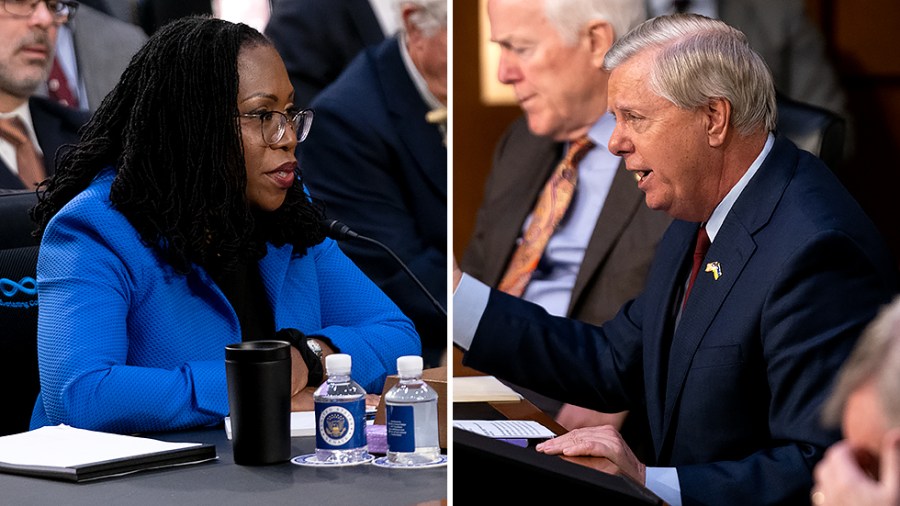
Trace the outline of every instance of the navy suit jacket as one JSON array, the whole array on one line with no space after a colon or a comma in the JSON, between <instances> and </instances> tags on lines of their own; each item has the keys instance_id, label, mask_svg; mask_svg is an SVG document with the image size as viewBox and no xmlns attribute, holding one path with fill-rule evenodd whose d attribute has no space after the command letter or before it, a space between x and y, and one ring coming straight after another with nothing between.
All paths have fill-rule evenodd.
<instances>
[{"instance_id":1,"label":"navy suit jacket","mask_svg":"<svg viewBox=\"0 0 900 506\"><path fill-rule=\"evenodd\" d=\"M342 221L361 234L377 240L390 247L439 301L445 304L447 287L447 151L438 127L425 121L429 109L417 91L402 61L397 37L393 37L361 53L338 79L314 100L315 119L308 138L297 150L305 181L312 196L325 202L328 216ZM366 243L345 240L340 247L414 322L426 348L440 352L446 348L447 320L414 285L398 264L385 251Z\"/></svg>"},{"instance_id":2,"label":"navy suit jacket","mask_svg":"<svg viewBox=\"0 0 900 506\"><path fill-rule=\"evenodd\" d=\"M866 324L898 289L895 263L871 221L823 163L779 136L771 152L728 214L704 261L720 263L721 277L701 269L674 336L671 330L675 303L686 276L698 224L675 220L662 238L644 292L601 327L549 316L535 305L494 291L464 363L568 402L614 411L645 404L656 460L647 464L677 467L684 504L801 504L808 501L812 468L838 434L820 427L819 411L834 376Z\"/></svg>"},{"instance_id":3,"label":"navy suit jacket","mask_svg":"<svg viewBox=\"0 0 900 506\"><path fill-rule=\"evenodd\" d=\"M318 93L337 78L344 69L363 48L381 42L385 37L368 0L277 0L273 3L271 16L264 32L273 42L284 62L295 90L295 104L299 107L307 107Z\"/></svg>"},{"instance_id":4,"label":"navy suit jacket","mask_svg":"<svg viewBox=\"0 0 900 506\"><path fill-rule=\"evenodd\" d=\"M89 119L89 113L63 106L43 97L34 96L29 99L29 107L37 139L43 153L43 161L47 175L51 176L55 171L55 156L59 148L66 144L74 144L80 140L79 129ZM24 189L25 187L16 173L12 172L5 162L0 159L0 189Z\"/></svg>"}]
</instances>

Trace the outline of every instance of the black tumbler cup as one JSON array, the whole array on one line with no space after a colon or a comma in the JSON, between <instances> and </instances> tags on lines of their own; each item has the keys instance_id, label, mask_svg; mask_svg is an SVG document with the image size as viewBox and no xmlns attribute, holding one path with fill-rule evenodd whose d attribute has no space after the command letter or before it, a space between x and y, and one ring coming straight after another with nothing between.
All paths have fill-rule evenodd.
<instances>
[{"instance_id":1,"label":"black tumbler cup","mask_svg":"<svg viewBox=\"0 0 900 506\"><path fill-rule=\"evenodd\" d=\"M288 461L291 451L290 428L291 357L289 342L264 340L243 342L225 346L226 372L231 425L234 462L241 465L263 465Z\"/></svg>"}]
</instances>

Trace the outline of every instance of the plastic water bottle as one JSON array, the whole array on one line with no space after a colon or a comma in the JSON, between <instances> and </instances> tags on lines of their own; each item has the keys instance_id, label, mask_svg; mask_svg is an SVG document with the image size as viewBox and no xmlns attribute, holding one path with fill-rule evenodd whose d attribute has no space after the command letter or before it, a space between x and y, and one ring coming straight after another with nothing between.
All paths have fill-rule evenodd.
<instances>
[{"instance_id":1,"label":"plastic water bottle","mask_svg":"<svg viewBox=\"0 0 900 506\"><path fill-rule=\"evenodd\" d=\"M325 364L327 379L314 393L316 424L316 458L319 462L346 463L360 462L366 459L368 452L366 436L365 403L366 391L350 377L352 362L349 354L332 354L325 357Z\"/></svg>"},{"instance_id":2,"label":"plastic water bottle","mask_svg":"<svg viewBox=\"0 0 900 506\"><path fill-rule=\"evenodd\" d=\"M440 459L440 452L438 420L438 394L422 378L423 362L421 356L404 356L397 359L399 381L385 396L388 450L387 455L389 462L401 465L414 465L430 463Z\"/></svg>"}]
</instances>

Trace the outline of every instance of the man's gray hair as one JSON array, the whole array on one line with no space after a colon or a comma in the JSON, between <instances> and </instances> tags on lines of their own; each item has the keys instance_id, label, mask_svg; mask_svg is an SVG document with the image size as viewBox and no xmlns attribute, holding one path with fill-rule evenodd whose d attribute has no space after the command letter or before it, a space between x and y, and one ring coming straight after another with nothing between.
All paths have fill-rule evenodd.
<instances>
[{"instance_id":1,"label":"man's gray hair","mask_svg":"<svg viewBox=\"0 0 900 506\"><path fill-rule=\"evenodd\" d=\"M447 27L447 0L397 0L397 10L399 14L406 5L416 6L420 8L410 16L410 22L423 32L425 37L432 37L440 30Z\"/></svg>"},{"instance_id":2,"label":"man's gray hair","mask_svg":"<svg viewBox=\"0 0 900 506\"><path fill-rule=\"evenodd\" d=\"M724 98L732 105L731 123L741 134L746 135L761 127L770 132L776 128L777 111L774 86L771 73L763 60L749 45L743 33L721 21L694 14L677 14L653 18L643 23L618 41L605 56L604 67L611 71L639 53L649 49L659 50L650 72L649 85L655 93L685 110L707 105L711 99Z\"/></svg>"},{"instance_id":3,"label":"man's gray hair","mask_svg":"<svg viewBox=\"0 0 900 506\"><path fill-rule=\"evenodd\" d=\"M613 27L615 39L619 38L646 19L646 10L644 0L544 0L545 15L554 26L564 42L569 45L575 44L580 30L584 28L587 22L598 19L605 21Z\"/></svg>"},{"instance_id":4,"label":"man's gray hair","mask_svg":"<svg viewBox=\"0 0 900 506\"><path fill-rule=\"evenodd\" d=\"M840 425L844 408L849 397L852 393L870 381L874 381L877 394L888 423L889 427L900 426L900 297L896 297L891 304L882 308L878 315L866 328L848 359L841 368L833 390L823 409L823 420L827 425L834 426Z\"/></svg>"}]
</instances>

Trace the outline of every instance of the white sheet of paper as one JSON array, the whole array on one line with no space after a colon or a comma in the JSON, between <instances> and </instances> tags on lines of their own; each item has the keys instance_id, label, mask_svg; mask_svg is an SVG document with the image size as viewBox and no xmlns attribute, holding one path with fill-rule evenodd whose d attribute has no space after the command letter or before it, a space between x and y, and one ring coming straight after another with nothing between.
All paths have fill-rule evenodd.
<instances>
[{"instance_id":1,"label":"white sheet of paper","mask_svg":"<svg viewBox=\"0 0 900 506\"><path fill-rule=\"evenodd\" d=\"M32 431L0 437L0 461L16 465L63 467L69 467L122 458L137 456L198 445L201 443L190 443L166 442L145 438L85 430L62 425L41 427Z\"/></svg>"},{"instance_id":2,"label":"white sheet of paper","mask_svg":"<svg viewBox=\"0 0 900 506\"><path fill-rule=\"evenodd\" d=\"M312 411L301 411L299 412L291 412L291 437L311 436L315 434L315 413ZM226 434L229 441L232 437L230 416L224 419Z\"/></svg>"},{"instance_id":3,"label":"white sheet of paper","mask_svg":"<svg viewBox=\"0 0 900 506\"><path fill-rule=\"evenodd\" d=\"M554 433L540 423L529 420L457 420L452 423L454 427L485 436L493 438L549 438L556 437Z\"/></svg>"}]
</instances>

